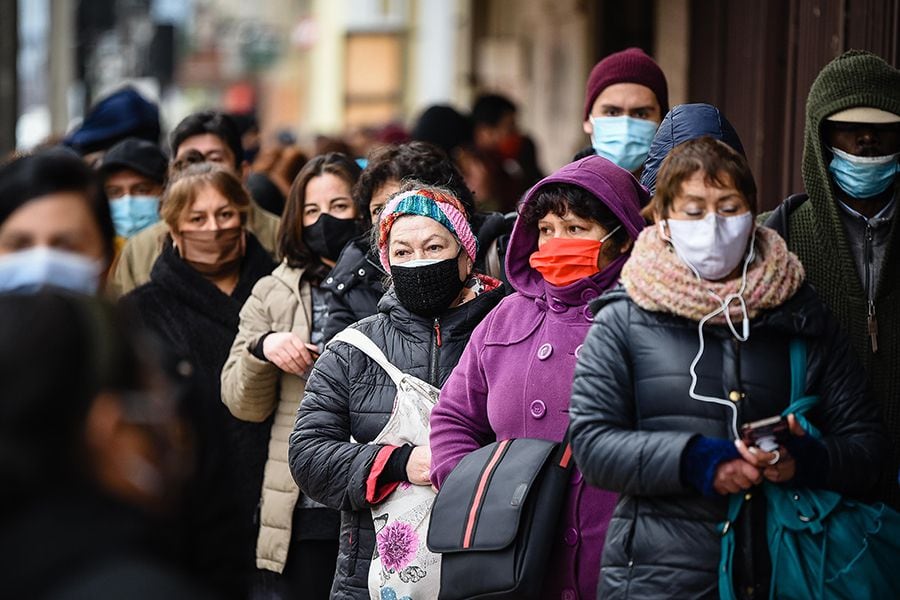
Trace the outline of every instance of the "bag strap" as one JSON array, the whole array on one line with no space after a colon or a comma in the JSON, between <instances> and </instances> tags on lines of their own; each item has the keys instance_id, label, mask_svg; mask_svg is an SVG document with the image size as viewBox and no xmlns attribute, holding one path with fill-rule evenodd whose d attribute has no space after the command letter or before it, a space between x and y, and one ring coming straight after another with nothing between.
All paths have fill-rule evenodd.
<instances>
[{"instance_id":1,"label":"bag strap","mask_svg":"<svg viewBox=\"0 0 900 600\"><path fill-rule=\"evenodd\" d=\"M804 430L817 438L821 437L820 431L806 419L805 414L819 402L820 398L816 395L803 395L806 390L807 358L807 345L805 340L798 337L790 340L791 390L791 404L782 412L783 417L793 413L798 422Z\"/></svg>"},{"instance_id":2,"label":"bag strap","mask_svg":"<svg viewBox=\"0 0 900 600\"><path fill-rule=\"evenodd\" d=\"M567 428L566 432L557 452L556 464L567 471L573 469L575 462L572 455L571 434L571 429Z\"/></svg>"},{"instance_id":3,"label":"bag strap","mask_svg":"<svg viewBox=\"0 0 900 600\"><path fill-rule=\"evenodd\" d=\"M405 376L403 372L389 361L383 351L367 336L359 330L351 328L346 328L338 333L328 342L327 347L336 342L344 342L358 349L378 364L390 377L397 388Z\"/></svg>"}]
</instances>

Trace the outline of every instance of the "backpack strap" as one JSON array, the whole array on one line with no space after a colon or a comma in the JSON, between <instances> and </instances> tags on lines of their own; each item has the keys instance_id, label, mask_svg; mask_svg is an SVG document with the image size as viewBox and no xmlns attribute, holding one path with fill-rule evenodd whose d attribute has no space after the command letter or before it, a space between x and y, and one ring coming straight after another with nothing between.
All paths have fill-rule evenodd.
<instances>
[{"instance_id":1,"label":"backpack strap","mask_svg":"<svg viewBox=\"0 0 900 600\"><path fill-rule=\"evenodd\" d=\"M356 348L377 363L390 377L398 388L405 375L403 372L389 361L381 349L367 336L359 330L351 328L346 328L338 333L329 341L328 346L336 342L343 342Z\"/></svg>"}]
</instances>

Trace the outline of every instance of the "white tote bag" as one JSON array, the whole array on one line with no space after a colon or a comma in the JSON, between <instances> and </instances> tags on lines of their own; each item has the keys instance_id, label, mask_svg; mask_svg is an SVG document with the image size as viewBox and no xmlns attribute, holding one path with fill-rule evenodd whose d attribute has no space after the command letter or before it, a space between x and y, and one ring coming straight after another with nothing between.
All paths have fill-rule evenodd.
<instances>
[{"instance_id":1,"label":"white tote bag","mask_svg":"<svg viewBox=\"0 0 900 600\"><path fill-rule=\"evenodd\" d=\"M376 538L376 543L369 571L368 584L371 600L437 600L440 585L440 555L429 551L426 542L430 516L435 494L431 487L402 483L385 500L371 508ZM392 412L387 423L371 443L395 445L411 444L415 446L428 445L430 429L429 417L432 409L438 400L440 391L426 382L404 373L388 361L382 350L363 333L354 329L344 329L329 342L340 341L351 345L367 355L387 372L397 389Z\"/></svg>"}]
</instances>

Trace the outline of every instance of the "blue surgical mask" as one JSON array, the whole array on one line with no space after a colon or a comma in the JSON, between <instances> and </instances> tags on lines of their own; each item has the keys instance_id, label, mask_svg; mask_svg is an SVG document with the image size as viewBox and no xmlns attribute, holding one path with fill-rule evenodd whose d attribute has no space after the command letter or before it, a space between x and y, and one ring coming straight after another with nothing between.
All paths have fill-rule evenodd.
<instances>
[{"instance_id":1,"label":"blue surgical mask","mask_svg":"<svg viewBox=\"0 0 900 600\"><path fill-rule=\"evenodd\" d=\"M44 287L55 287L78 293L93 295L98 292L103 265L102 261L90 259L80 254L43 246L36 246L31 248L0 256L0 293L12 292L25 293L33 293Z\"/></svg>"},{"instance_id":2,"label":"blue surgical mask","mask_svg":"<svg viewBox=\"0 0 900 600\"><path fill-rule=\"evenodd\" d=\"M129 238L143 229L159 221L159 198L155 196L136 196L126 195L110 201L110 209L113 222L117 235L124 238Z\"/></svg>"},{"instance_id":3,"label":"blue surgical mask","mask_svg":"<svg viewBox=\"0 0 900 600\"><path fill-rule=\"evenodd\" d=\"M648 155L652 141L658 127L657 122L624 116L616 117L590 117L593 131L591 137L593 147L598 155L603 157L632 173L642 166Z\"/></svg>"},{"instance_id":4,"label":"blue surgical mask","mask_svg":"<svg viewBox=\"0 0 900 600\"><path fill-rule=\"evenodd\" d=\"M836 184L851 197L857 199L865 199L877 196L886 190L894 181L896 175L900 170L898 166L898 157L900 153L877 157L865 157L853 155L832 147L833 157L828 167Z\"/></svg>"}]
</instances>

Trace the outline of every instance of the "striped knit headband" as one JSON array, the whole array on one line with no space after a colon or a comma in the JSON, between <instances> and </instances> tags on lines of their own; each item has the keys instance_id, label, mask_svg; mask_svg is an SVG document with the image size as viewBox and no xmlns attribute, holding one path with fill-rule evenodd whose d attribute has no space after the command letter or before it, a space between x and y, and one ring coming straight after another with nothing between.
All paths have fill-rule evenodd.
<instances>
[{"instance_id":1,"label":"striped knit headband","mask_svg":"<svg viewBox=\"0 0 900 600\"><path fill-rule=\"evenodd\" d=\"M401 193L393 197L386 205L380 215L378 244L382 266L389 272L390 268L388 256L388 237L391 229L397 218L403 215L416 215L432 218L450 231L459 242L472 261L476 259L478 244L467 219L465 210L456 198L430 189L419 189Z\"/></svg>"}]
</instances>

